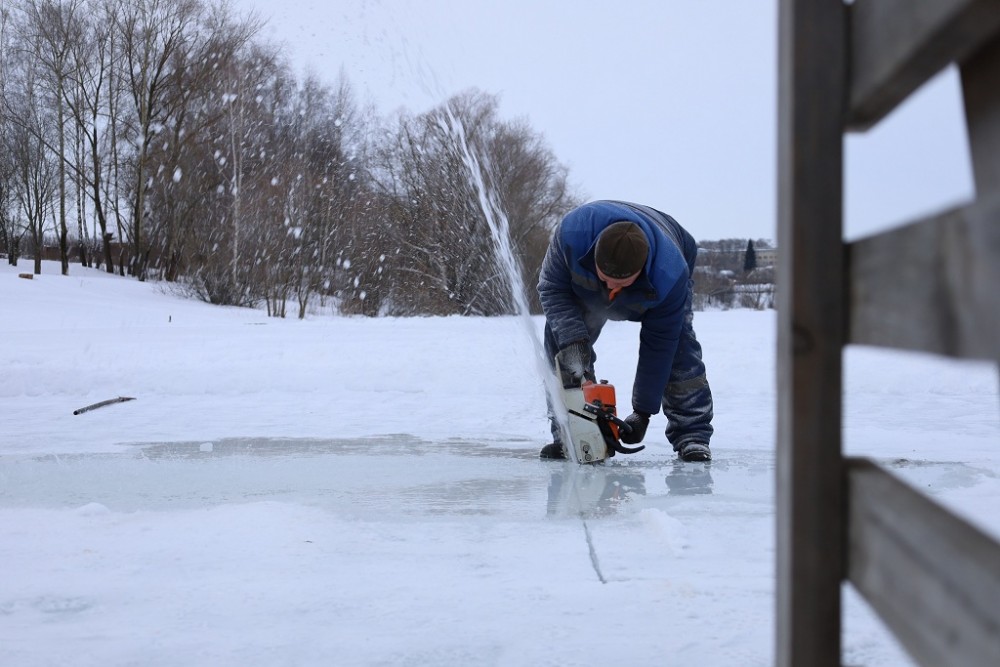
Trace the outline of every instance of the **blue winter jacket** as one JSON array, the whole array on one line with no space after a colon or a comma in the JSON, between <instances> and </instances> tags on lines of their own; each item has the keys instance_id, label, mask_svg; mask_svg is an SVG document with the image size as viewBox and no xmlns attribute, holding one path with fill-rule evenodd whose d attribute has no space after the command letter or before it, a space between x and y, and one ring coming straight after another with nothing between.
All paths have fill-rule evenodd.
<instances>
[{"instance_id":1,"label":"blue winter jacket","mask_svg":"<svg viewBox=\"0 0 1000 667\"><path fill-rule=\"evenodd\" d=\"M572 210L562 221L555 232L542 265L538 287L542 308L559 350L579 341L594 342L585 322L585 311L595 314L599 322L610 319L641 322L639 354L632 399L633 410L657 414L671 371L684 318L689 289L690 269L684 253L685 238L693 249L693 239L670 216L646 207L619 201L596 201ZM613 301L609 301L609 291L597 276L594 255L597 236L611 223L627 220L638 223L647 236L650 249L644 269L635 282L620 292ZM599 324L592 337L601 331Z\"/></svg>"}]
</instances>

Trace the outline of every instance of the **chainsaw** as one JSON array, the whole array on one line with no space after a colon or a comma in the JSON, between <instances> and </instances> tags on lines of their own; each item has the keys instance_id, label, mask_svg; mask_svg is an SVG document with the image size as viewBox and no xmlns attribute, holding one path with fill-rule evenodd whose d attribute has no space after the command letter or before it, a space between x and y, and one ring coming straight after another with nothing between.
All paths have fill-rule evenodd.
<instances>
[{"instance_id":1,"label":"chainsaw","mask_svg":"<svg viewBox=\"0 0 1000 667\"><path fill-rule=\"evenodd\" d=\"M643 450L646 446L626 447L620 443L620 433L631 433L631 426L616 416L615 391L614 386L603 380L596 382L585 380L580 387L562 388L562 398L568 413L564 442L571 443L575 452L575 460L580 463L597 463L613 456L617 453L632 454Z\"/></svg>"}]
</instances>

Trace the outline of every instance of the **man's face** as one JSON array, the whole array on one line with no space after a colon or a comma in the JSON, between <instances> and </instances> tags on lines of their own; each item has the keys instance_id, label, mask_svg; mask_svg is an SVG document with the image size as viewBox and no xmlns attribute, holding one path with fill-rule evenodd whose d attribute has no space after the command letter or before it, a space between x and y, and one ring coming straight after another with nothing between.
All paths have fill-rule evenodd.
<instances>
[{"instance_id":1,"label":"man's face","mask_svg":"<svg viewBox=\"0 0 1000 667\"><path fill-rule=\"evenodd\" d=\"M610 291L627 287L634 283L638 277L640 272L638 272L626 278L622 279L611 278L605 274L597 267L597 275Z\"/></svg>"}]
</instances>

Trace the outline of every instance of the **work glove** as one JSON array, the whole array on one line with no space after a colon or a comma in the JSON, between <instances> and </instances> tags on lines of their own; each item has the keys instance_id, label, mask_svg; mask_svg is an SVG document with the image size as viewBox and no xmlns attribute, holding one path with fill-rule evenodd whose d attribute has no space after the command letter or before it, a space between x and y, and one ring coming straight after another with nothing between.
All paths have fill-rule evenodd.
<instances>
[{"instance_id":1,"label":"work glove","mask_svg":"<svg viewBox=\"0 0 1000 667\"><path fill-rule=\"evenodd\" d=\"M580 388L585 378L594 382L594 374L589 370L591 359L591 349L588 341L579 341L568 345L558 352L556 356L560 374L560 379L564 388Z\"/></svg>"},{"instance_id":2,"label":"work glove","mask_svg":"<svg viewBox=\"0 0 1000 667\"><path fill-rule=\"evenodd\" d=\"M642 441L645 435L650 419L650 414L637 411L635 411L624 419L624 423L628 425L631 430L625 429L620 429L620 439L623 444L636 444Z\"/></svg>"}]
</instances>

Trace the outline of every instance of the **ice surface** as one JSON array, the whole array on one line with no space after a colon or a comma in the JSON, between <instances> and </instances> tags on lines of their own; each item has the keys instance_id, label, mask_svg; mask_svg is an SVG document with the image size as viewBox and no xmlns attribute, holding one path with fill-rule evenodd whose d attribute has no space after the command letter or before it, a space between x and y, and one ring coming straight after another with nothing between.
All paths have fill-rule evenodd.
<instances>
[{"instance_id":1,"label":"ice surface","mask_svg":"<svg viewBox=\"0 0 1000 667\"><path fill-rule=\"evenodd\" d=\"M548 435L542 386L521 321L514 318L362 319L316 314L304 322L271 320L258 311L213 307L177 298L160 287L73 267L67 278L50 265L33 281L19 280L13 267L0 268L0 405L0 665L598 665L773 665L774 581L774 312L698 312L695 320L716 398L715 460L709 464L678 464L663 437L663 416L654 417L643 452L593 468L536 459ZM853 349L847 354L847 450L873 456L919 488L1000 535L996 367ZM909 663L868 609L848 590L844 663L877 667ZM599 374L621 388L631 385L638 331L625 323L609 325L600 342ZM137 398L73 417L72 410L122 394Z\"/></svg>"}]
</instances>

